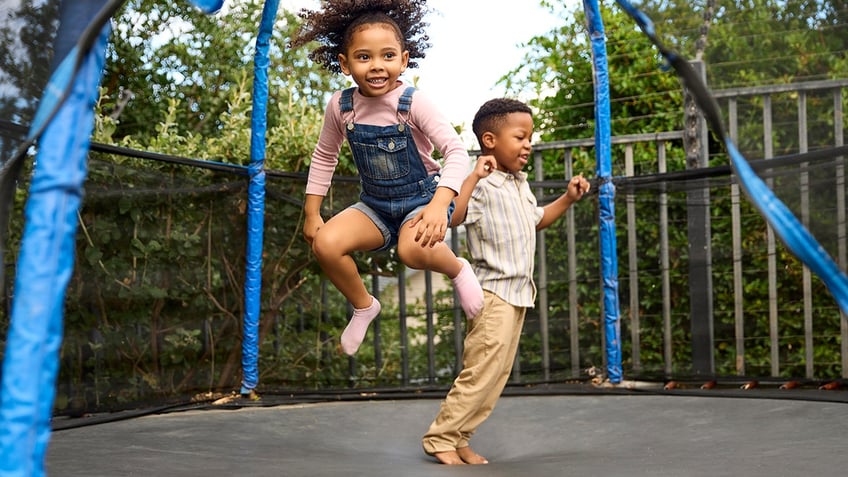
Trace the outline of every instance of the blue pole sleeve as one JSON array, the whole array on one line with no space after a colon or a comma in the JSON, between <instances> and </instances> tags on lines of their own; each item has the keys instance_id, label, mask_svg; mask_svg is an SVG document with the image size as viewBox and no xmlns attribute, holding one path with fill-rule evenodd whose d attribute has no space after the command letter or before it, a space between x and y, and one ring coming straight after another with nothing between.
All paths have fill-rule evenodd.
<instances>
[{"instance_id":1,"label":"blue pole sleeve","mask_svg":"<svg viewBox=\"0 0 848 477\"><path fill-rule=\"evenodd\" d=\"M192 0L192 4L193 4L205 13L209 14L217 12L223 5L223 0Z\"/></svg>"},{"instance_id":2,"label":"blue pole sleeve","mask_svg":"<svg viewBox=\"0 0 848 477\"><path fill-rule=\"evenodd\" d=\"M0 476L45 476L44 460L51 429L50 425L59 365L59 350L62 342L65 292L73 270L77 216L83 193L83 185L87 172L87 157L94 120L94 111L110 28L108 22L91 49L85 55L74 77L70 94L47 125L40 140L28 198L25 209L25 224L18 263L13 304L4 360L0 396ZM47 88L55 87L57 77L70 73L58 67ZM69 56L77 54L72 49Z\"/></svg>"},{"instance_id":3,"label":"blue pole sleeve","mask_svg":"<svg viewBox=\"0 0 848 477\"><path fill-rule=\"evenodd\" d=\"M251 121L251 158L249 168L248 211L247 224L248 228L245 289L245 313L243 327L242 357L243 379L240 394L247 394L256 388L258 381L259 324L261 309L261 281L265 199L265 173L264 169L267 122L269 48L279 2L275 0L267 0L264 5L261 22L257 39L254 60L253 105Z\"/></svg>"},{"instance_id":4,"label":"blue pole sleeve","mask_svg":"<svg viewBox=\"0 0 848 477\"><path fill-rule=\"evenodd\" d=\"M615 189L611 179L611 133L609 83L604 27L597 0L583 0L592 52L595 98L595 123L596 173L599 184L600 255L603 292L605 340L605 350L607 361L607 377L612 384L620 383L622 378L621 357L621 350L618 289L616 228L615 223Z\"/></svg>"}]
</instances>

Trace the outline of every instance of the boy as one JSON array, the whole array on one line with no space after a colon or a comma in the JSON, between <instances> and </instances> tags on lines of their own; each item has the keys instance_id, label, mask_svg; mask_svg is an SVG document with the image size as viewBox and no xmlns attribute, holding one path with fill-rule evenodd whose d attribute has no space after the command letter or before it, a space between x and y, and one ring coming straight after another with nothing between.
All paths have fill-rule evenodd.
<instances>
[{"instance_id":1,"label":"boy","mask_svg":"<svg viewBox=\"0 0 848 477\"><path fill-rule=\"evenodd\" d=\"M424 451L444 464L484 464L489 462L470 448L469 441L480 424L491 414L511 372L527 308L535 306L536 288L533 280L536 232L549 226L589 190L589 182L580 175L571 178L565 193L548 205L539 207L522 170L530 157L533 128L532 110L522 102L509 99L494 99L485 103L476 114L471 127L483 151L473 171L463 182L451 223L452 227L465 222L469 249L474 270L484 291L484 309L468 321L463 356L463 368L441 406L440 411L422 440Z\"/></svg>"}]
</instances>

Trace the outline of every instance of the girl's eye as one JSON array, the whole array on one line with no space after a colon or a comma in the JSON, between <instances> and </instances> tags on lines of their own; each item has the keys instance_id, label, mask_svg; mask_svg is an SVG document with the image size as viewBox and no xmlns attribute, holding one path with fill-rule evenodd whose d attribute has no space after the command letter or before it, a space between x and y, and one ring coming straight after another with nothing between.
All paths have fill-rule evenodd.
<instances>
[{"instance_id":1,"label":"girl's eye","mask_svg":"<svg viewBox=\"0 0 848 477\"><path fill-rule=\"evenodd\" d=\"M386 53L385 56L386 59L391 59L395 57L396 56L395 53Z\"/></svg>"}]
</instances>

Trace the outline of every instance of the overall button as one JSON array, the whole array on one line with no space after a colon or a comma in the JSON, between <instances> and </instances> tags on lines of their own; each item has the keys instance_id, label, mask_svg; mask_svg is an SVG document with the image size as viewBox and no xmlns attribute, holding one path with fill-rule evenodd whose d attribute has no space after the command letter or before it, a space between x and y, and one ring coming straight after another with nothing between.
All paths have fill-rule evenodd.
<instances>
[{"instance_id":1,"label":"overall button","mask_svg":"<svg viewBox=\"0 0 848 477\"><path fill-rule=\"evenodd\" d=\"M353 131L354 129L354 124L352 123L348 123L347 126L346 126L349 131Z\"/></svg>"},{"instance_id":2,"label":"overall button","mask_svg":"<svg viewBox=\"0 0 848 477\"><path fill-rule=\"evenodd\" d=\"M394 141L390 141L387 146L389 150L393 150L395 148L395 144Z\"/></svg>"},{"instance_id":3,"label":"overall button","mask_svg":"<svg viewBox=\"0 0 848 477\"><path fill-rule=\"evenodd\" d=\"M405 129L405 125L403 124L399 124L397 129L398 129L399 132L403 132Z\"/></svg>"}]
</instances>

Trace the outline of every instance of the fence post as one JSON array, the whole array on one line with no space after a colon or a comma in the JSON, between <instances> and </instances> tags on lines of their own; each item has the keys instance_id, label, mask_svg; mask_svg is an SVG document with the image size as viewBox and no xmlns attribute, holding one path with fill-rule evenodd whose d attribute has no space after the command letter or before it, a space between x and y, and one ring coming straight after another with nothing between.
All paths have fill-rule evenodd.
<instances>
[{"instance_id":1,"label":"fence post","mask_svg":"<svg viewBox=\"0 0 848 477\"><path fill-rule=\"evenodd\" d=\"M537 256L537 270L538 278L537 283L539 308L538 306L541 345L543 376L544 381L549 381L550 375L549 318L548 285L547 266L547 251L545 230L536 232L537 236L536 250ZM540 150L533 153L534 158L535 178L538 182L544 181L544 162ZM542 187L537 187L535 193L538 201L542 201L544 197L544 191Z\"/></svg>"},{"instance_id":2,"label":"fence post","mask_svg":"<svg viewBox=\"0 0 848 477\"><path fill-rule=\"evenodd\" d=\"M707 180L702 180L702 187L693 187L687 194L687 204L689 251L689 285L693 367L694 375L714 375L714 338L711 265L711 227L709 203L710 197ZM684 145L686 152L687 169L708 167L708 147L706 122L690 91L684 90ZM693 68L706 84L705 67L703 61L691 61Z\"/></svg>"}]
</instances>

